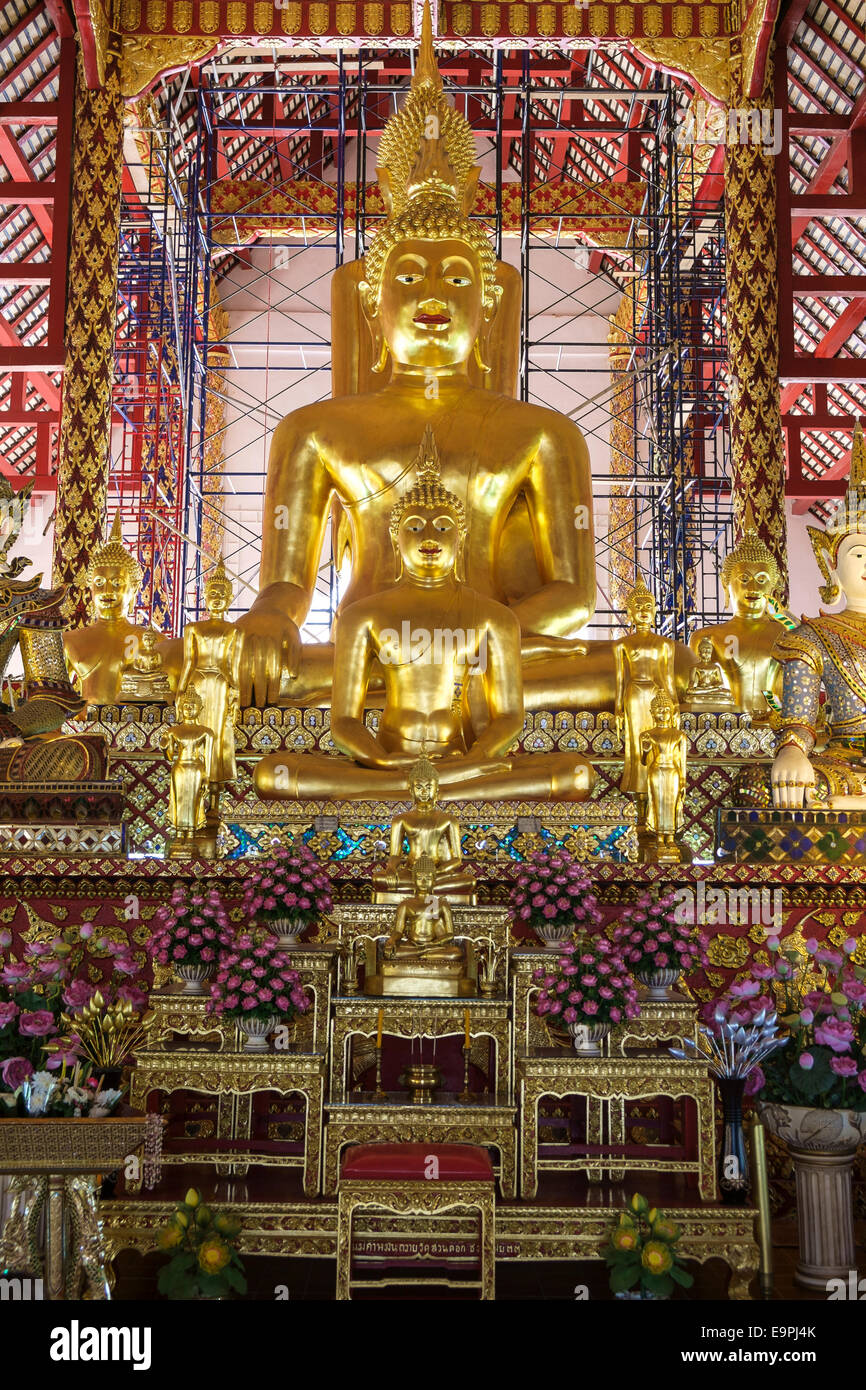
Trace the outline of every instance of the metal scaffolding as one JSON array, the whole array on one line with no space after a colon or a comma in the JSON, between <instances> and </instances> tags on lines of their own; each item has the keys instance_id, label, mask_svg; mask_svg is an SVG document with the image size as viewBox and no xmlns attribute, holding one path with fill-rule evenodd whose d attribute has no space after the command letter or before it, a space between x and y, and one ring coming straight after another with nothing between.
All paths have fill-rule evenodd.
<instances>
[{"instance_id":1,"label":"metal scaffolding","mask_svg":"<svg viewBox=\"0 0 866 1390\"><path fill-rule=\"evenodd\" d=\"M140 604L166 630L201 615L201 586L218 538L238 585L236 612L246 611L256 590L267 438L291 408L330 395L329 275L336 266L363 253L377 216L367 196L379 134L405 89L414 56L396 51L317 51L289 57L249 50L227 53L164 85L137 137L141 165L128 185L124 223L114 484L126 517L138 519L138 539L151 580ZM611 596L610 575L634 556L659 599L663 631L681 638L722 610L717 568L730 540L724 285L724 235L720 190L677 135L686 97L677 83L615 49L565 53L547 50L514 54L466 47L442 56L443 78L477 135L482 178L495 192L484 214L501 256L519 267L523 280L520 368L521 398L566 410L595 450L594 493L604 522L608 499L616 497L616 527L597 526L598 611L589 635L604 636L618 626L622 607ZM607 344L610 321L624 302L629 382L628 450L615 476L608 465L613 385ZM326 546L305 638L325 639L339 595L339 579ZM266 227L247 216L260 187L270 209ZM550 191L565 188L570 198L558 220L550 212ZM248 190L234 216L226 192ZM623 189L636 196L629 212L618 199ZM169 565L179 582L165 597Z\"/></svg>"}]
</instances>

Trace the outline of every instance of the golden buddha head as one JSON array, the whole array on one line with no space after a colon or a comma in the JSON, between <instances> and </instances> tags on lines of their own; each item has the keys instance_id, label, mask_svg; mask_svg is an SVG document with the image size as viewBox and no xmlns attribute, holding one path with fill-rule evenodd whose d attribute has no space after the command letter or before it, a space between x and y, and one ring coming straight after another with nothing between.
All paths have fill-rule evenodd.
<instances>
[{"instance_id":1,"label":"golden buddha head","mask_svg":"<svg viewBox=\"0 0 866 1390\"><path fill-rule=\"evenodd\" d=\"M638 632L646 632L652 629L655 621L657 606L653 595L646 585L641 576L634 587L627 597L625 603L626 612L631 626Z\"/></svg>"},{"instance_id":2,"label":"golden buddha head","mask_svg":"<svg viewBox=\"0 0 866 1390\"><path fill-rule=\"evenodd\" d=\"M426 754L422 755L410 769L408 786L415 803L422 806L431 806L435 804L438 795L439 781L435 766Z\"/></svg>"},{"instance_id":3,"label":"golden buddha head","mask_svg":"<svg viewBox=\"0 0 866 1390\"><path fill-rule=\"evenodd\" d=\"M209 614L215 616L223 614L230 606L233 595L233 587L226 573L222 556L217 564L204 582L203 588L205 604Z\"/></svg>"},{"instance_id":4,"label":"golden buddha head","mask_svg":"<svg viewBox=\"0 0 866 1390\"><path fill-rule=\"evenodd\" d=\"M176 709L179 720L185 723L197 723L203 708L203 701L196 687L191 684L178 694L176 700Z\"/></svg>"},{"instance_id":5,"label":"golden buddha head","mask_svg":"<svg viewBox=\"0 0 866 1390\"><path fill-rule=\"evenodd\" d=\"M436 863L432 857L427 855L421 855L414 861L412 871L414 884L419 893L425 895L431 892L436 876Z\"/></svg>"},{"instance_id":6,"label":"golden buddha head","mask_svg":"<svg viewBox=\"0 0 866 1390\"><path fill-rule=\"evenodd\" d=\"M109 538L94 551L86 572L86 580L89 587L96 618L102 620L117 620L126 614L142 582L142 570L138 561L123 544L120 515L116 512Z\"/></svg>"},{"instance_id":7,"label":"golden buddha head","mask_svg":"<svg viewBox=\"0 0 866 1390\"><path fill-rule=\"evenodd\" d=\"M673 706L669 698L661 688L657 687L657 692L651 702L651 714L656 726L664 728L672 724L674 716Z\"/></svg>"},{"instance_id":8,"label":"golden buddha head","mask_svg":"<svg viewBox=\"0 0 866 1390\"><path fill-rule=\"evenodd\" d=\"M398 563L398 574L404 572L420 582L437 582L453 574L460 578L462 552L467 532L464 502L442 485L439 456L432 430L429 424L425 430L416 460L417 481L392 508L390 519L390 532Z\"/></svg>"},{"instance_id":9,"label":"golden buddha head","mask_svg":"<svg viewBox=\"0 0 866 1390\"><path fill-rule=\"evenodd\" d=\"M379 371L384 369L388 353L403 367L433 371L467 363L474 348L483 369L483 338L495 314L502 291L497 284L495 251L481 224L468 218L475 200L479 170L471 127L446 97L433 52L430 7L425 5L419 56L407 100L386 125L379 147L378 178L388 213L365 257L365 279L360 283L361 303L373 337Z\"/></svg>"},{"instance_id":10,"label":"golden buddha head","mask_svg":"<svg viewBox=\"0 0 866 1390\"><path fill-rule=\"evenodd\" d=\"M706 666L715 663L714 649L712 639L708 636L704 636L700 641L698 645L698 653L701 663Z\"/></svg>"},{"instance_id":11,"label":"golden buddha head","mask_svg":"<svg viewBox=\"0 0 866 1390\"><path fill-rule=\"evenodd\" d=\"M737 617L759 619L765 616L770 602L779 583L780 576L776 559L759 534L755 525L751 505L747 503L743 536L740 542L725 558L721 571L721 580L727 603Z\"/></svg>"},{"instance_id":12,"label":"golden buddha head","mask_svg":"<svg viewBox=\"0 0 866 1390\"><path fill-rule=\"evenodd\" d=\"M855 426L848 490L832 511L824 530L811 526L807 528L814 553L825 582L819 589L820 596L827 604L834 604L844 594L849 604L859 610L866 610L866 450L862 427L859 420Z\"/></svg>"}]
</instances>

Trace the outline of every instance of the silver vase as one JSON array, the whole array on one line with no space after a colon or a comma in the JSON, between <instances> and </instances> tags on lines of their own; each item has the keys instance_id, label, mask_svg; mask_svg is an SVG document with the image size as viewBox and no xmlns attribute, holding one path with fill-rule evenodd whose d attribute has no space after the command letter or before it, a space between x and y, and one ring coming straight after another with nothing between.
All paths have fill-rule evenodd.
<instances>
[{"instance_id":1,"label":"silver vase","mask_svg":"<svg viewBox=\"0 0 866 1390\"><path fill-rule=\"evenodd\" d=\"M245 1039L242 1051L256 1053L268 1052L268 1037L277 1025L277 1015L271 1015L265 1019L249 1016L241 1017L237 1019L238 1026Z\"/></svg>"},{"instance_id":2,"label":"silver vase","mask_svg":"<svg viewBox=\"0 0 866 1390\"><path fill-rule=\"evenodd\" d=\"M546 948L552 950L560 950L563 944L571 940L573 933L573 923L567 922L553 922L533 926L533 930Z\"/></svg>"},{"instance_id":3,"label":"silver vase","mask_svg":"<svg viewBox=\"0 0 866 1390\"><path fill-rule=\"evenodd\" d=\"M215 962L206 962L186 963L180 962L174 964L174 970L177 975L184 983L184 995L199 996L204 994L204 983L215 971Z\"/></svg>"},{"instance_id":4,"label":"silver vase","mask_svg":"<svg viewBox=\"0 0 866 1390\"><path fill-rule=\"evenodd\" d=\"M305 930L306 923L303 917L287 916L283 918L272 919L267 925L269 931L277 940L278 948L288 950L297 946Z\"/></svg>"},{"instance_id":5,"label":"silver vase","mask_svg":"<svg viewBox=\"0 0 866 1390\"><path fill-rule=\"evenodd\" d=\"M611 1030L612 1025L608 1022L604 1023L592 1023L581 1022L567 1024L568 1030L572 1037L574 1050L579 1056L588 1057L601 1057L601 1044Z\"/></svg>"},{"instance_id":6,"label":"silver vase","mask_svg":"<svg viewBox=\"0 0 866 1390\"><path fill-rule=\"evenodd\" d=\"M663 1001L670 999L673 989L679 981L681 971L678 967L648 970L642 970L636 973L636 980L646 988L649 1000Z\"/></svg>"}]
</instances>

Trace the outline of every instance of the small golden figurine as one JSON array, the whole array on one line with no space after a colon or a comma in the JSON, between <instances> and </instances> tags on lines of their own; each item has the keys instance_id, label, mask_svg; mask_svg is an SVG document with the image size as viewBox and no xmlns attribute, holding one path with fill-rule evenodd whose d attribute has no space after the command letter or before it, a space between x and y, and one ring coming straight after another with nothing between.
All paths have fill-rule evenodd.
<instances>
[{"instance_id":1,"label":"small golden figurine","mask_svg":"<svg viewBox=\"0 0 866 1390\"><path fill-rule=\"evenodd\" d=\"M233 591L221 558L203 586L208 618L185 626L183 637L184 657L179 687L182 692L193 681L202 701L202 723L212 730L213 737L208 766L208 779L215 801L222 786L236 779L234 726L239 710L237 667L240 645L240 636L233 624L225 620L224 615L231 603Z\"/></svg>"},{"instance_id":2,"label":"small golden figurine","mask_svg":"<svg viewBox=\"0 0 866 1390\"><path fill-rule=\"evenodd\" d=\"M715 655L712 639L707 634L700 639L697 649L700 662L690 672L690 682L683 701L684 705L693 711L722 711L734 708L734 699L727 677Z\"/></svg>"},{"instance_id":3,"label":"small golden figurine","mask_svg":"<svg viewBox=\"0 0 866 1390\"><path fill-rule=\"evenodd\" d=\"M189 686L177 696L176 707L180 722L161 731L160 742L171 762L169 812L169 821L173 837L169 850L170 857L188 857L197 853L212 858L213 837L206 834L209 791L207 772L212 759L213 732L200 722L203 702L194 686Z\"/></svg>"},{"instance_id":4,"label":"small golden figurine","mask_svg":"<svg viewBox=\"0 0 866 1390\"><path fill-rule=\"evenodd\" d=\"M152 628L148 626L138 629L138 650L131 662L122 669L118 694L118 701L169 703L172 699L171 685L157 647L160 635Z\"/></svg>"},{"instance_id":5,"label":"small golden figurine","mask_svg":"<svg viewBox=\"0 0 866 1390\"><path fill-rule=\"evenodd\" d=\"M393 930L386 940L379 974L370 978L365 985L365 993L408 996L448 996L469 995L475 992L466 970L464 948L455 940L452 915L447 900L432 891L437 867L429 856L421 855L413 864L413 893L398 906Z\"/></svg>"},{"instance_id":6,"label":"small golden figurine","mask_svg":"<svg viewBox=\"0 0 866 1390\"><path fill-rule=\"evenodd\" d=\"M722 586L734 616L724 623L699 630L692 635L690 646L698 654L705 638L711 641L715 657L727 678L732 693L734 709L752 714L754 720L766 723L771 713L763 691L769 691L777 696L781 694L781 671L773 653L774 645L785 629L770 614L770 605L779 583L779 574L776 560L755 527L751 507L747 505L742 541L725 557L721 572Z\"/></svg>"},{"instance_id":7,"label":"small golden figurine","mask_svg":"<svg viewBox=\"0 0 866 1390\"><path fill-rule=\"evenodd\" d=\"M395 902L414 889L414 865L421 856L427 856L434 863L435 875L433 890L437 893L445 893L454 901L475 903L476 876L463 859L459 821L436 806L439 782L434 764L423 754L409 772L409 788L414 802L411 810L396 817L392 823L389 860L373 877L374 903ZM403 841L408 841L408 853L403 852Z\"/></svg>"},{"instance_id":8,"label":"small golden figurine","mask_svg":"<svg viewBox=\"0 0 866 1390\"><path fill-rule=\"evenodd\" d=\"M64 634L64 648L68 665L78 679L82 696L87 706L109 705L117 702L121 671L137 656L141 629L130 621L127 615L141 584L142 572L139 562L123 543L119 512L115 514L109 538L93 552L86 574L95 618L93 622Z\"/></svg>"},{"instance_id":9,"label":"small golden figurine","mask_svg":"<svg viewBox=\"0 0 866 1390\"><path fill-rule=\"evenodd\" d=\"M691 854L678 838L683 828L683 808L686 786L688 739L678 726L676 708L663 691L658 690L651 704L653 727L640 735L641 759L646 771L648 799L647 828L654 838L645 837L641 846L645 859L655 862L690 862Z\"/></svg>"},{"instance_id":10,"label":"small golden figurine","mask_svg":"<svg viewBox=\"0 0 866 1390\"><path fill-rule=\"evenodd\" d=\"M623 776L620 785L622 791L633 796L637 804L639 826L645 825L647 810L647 783L646 766L642 759L640 739L642 734L653 726L652 703L659 688L664 692L675 708L678 702L674 681L674 642L652 631L656 615L656 601L640 578L625 604L632 631L614 643L616 674L616 719L625 741Z\"/></svg>"}]
</instances>

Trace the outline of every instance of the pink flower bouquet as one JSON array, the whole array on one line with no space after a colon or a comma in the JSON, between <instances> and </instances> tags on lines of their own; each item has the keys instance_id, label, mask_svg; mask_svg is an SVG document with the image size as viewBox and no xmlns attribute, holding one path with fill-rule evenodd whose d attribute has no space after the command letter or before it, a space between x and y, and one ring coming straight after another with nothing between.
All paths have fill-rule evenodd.
<instances>
[{"instance_id":1,"label":"pink flower bouquet","mask_svg":"<svg viewBox=\"0 0 866 1390\"><path fill-rule=\"evenodd\" d=\"M535 931L549 943L565 940L581 930L592 930L600 925L602 918L589 876L581 865L562 849L544 849L533 854L523 863L514 866L509 894L509 914L515 925L523 924Z\"/></svg>"},{"instance_id":2,"label":"pink flower bouquet","mask_svg":"<svg viewBox=\"0 0 866 1390\"><path fill-rule=\"evenodd\" d=\"M534 973L533 978L540 987L535 1003L536 1013L554 1026L565 1024L615 1024L638 1016L639 1010L636 986L618 949L602 936L595 939L584 938L576 943L565 943L555 965L542 965Z\"/></svg>"},{"instance_id":3,"label":"pink flower bouquet","mask_svg":"<svg viewBox=\"0 0 866 1390\"><path fill-rule=\"evenodd\" d=\"M231 947L234 937L223 902L217 889L193 885L175 889L168 904L159 908L156 914L154 933L147 945L147 950L152 959L162 965L216 965L220 949Z\"/></svg>"},{"instance_id":4,"label":"pink flower bouquet","mask_svg":"<svg viewBox=\"0 0 866 1390\"><path fill-rule=\"evenodd\" d=\"M331 876L315 855L301 842L289 849L281 849L271 858L252 869L246 882L243 897L243 906L250 919L267 924L291 921L299 926L298 933L316 922L333 907Z\"/></svg>"},{"instance_id":5,"label":"pink flower bouquet","mask_svg":"<svg viewBox=\"0 0 866 1390\"><path fill-rule=\"evenodd\" d=\"M677 920L676 897L671 892L659 898L644 892L635 904L624 908L613 931L613 939L631 973L636 976L670 970L686 973L708 964L706 952L708 937L703 933L696 933L693 925Z\"/></svg>"},{"instance_id":6,"label":"pink flower bouquet","mask_svg":"<svg viewBox=\"0 0 866 1390\"><path fill-rule=\"evenodd\" d=\"M274 937L267 937L260 941L248 934L242 934L235 940L232 949L221 953L218 972L210 987L209 1012L240 1018L250 1017L266 1020L276 1016L288 1020L310 1008L310 1000L301 986L299 975Z\"/></svg>"}]
</instances>

